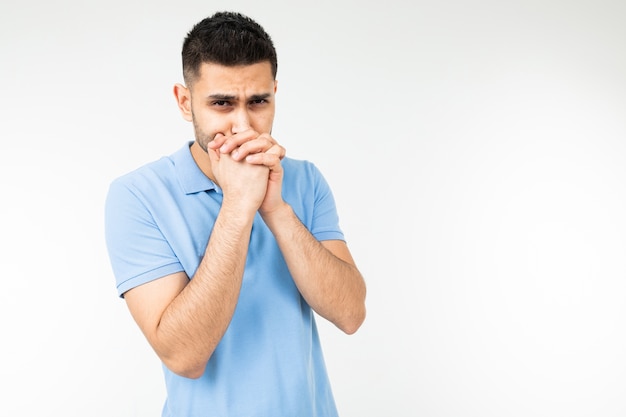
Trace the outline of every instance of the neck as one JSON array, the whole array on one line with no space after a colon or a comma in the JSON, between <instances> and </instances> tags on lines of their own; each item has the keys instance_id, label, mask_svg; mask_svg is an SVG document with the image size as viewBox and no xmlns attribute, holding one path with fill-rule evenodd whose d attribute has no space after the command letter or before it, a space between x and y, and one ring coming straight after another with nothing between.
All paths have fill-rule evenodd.
<instances>
[{"instance_id":1,"label":"neck","mask_svg":"<svg viewBox=\"0 0 626 417\"><path fill-rule=\"evenodd\" d=\"M199 146L197 142L194 142L190 148L192 157L202 172L210 179L217 184L212 172L210 159L207 153Z\"/></svg>"}]
</instances>

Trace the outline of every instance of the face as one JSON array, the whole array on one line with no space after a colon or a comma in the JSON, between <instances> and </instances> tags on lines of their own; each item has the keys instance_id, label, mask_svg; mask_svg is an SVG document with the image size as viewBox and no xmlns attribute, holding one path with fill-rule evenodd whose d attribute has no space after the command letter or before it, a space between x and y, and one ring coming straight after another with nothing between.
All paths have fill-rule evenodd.
<instances>
[{"instance_id":1,"label":"face","mask_svg":"<svg viewBox=\"0 0 626 417\"><path fill-rule=\"evenodd\" d=\"M203 63L200 69L199 76L189 88L178 85L174 89L183 117L187 120L193 122L197 144L205 151L209 142L219 133L228 136L247 130L252 129L260 134L271 132L275 111L275 104L276 82L272 74L270 62L263 62L255 64L229 67L211 63Z\"/></svg>"}]
</instances>

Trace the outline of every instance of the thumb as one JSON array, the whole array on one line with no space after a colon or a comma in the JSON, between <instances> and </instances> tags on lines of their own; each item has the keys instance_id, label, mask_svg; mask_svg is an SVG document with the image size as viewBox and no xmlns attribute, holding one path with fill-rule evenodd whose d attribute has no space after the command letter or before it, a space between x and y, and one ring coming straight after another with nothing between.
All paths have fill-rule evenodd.
<instances>
[{"instance_id":1,"label":"thumb","mask_svg":"<svg viewBox=\"0 0 626 417\"><path fill-rule=\"evenodd\" d=\"M211 164L216 163L220 160L220 152L210 148L207 148L207 153L209 157Z\"/></svg>"}]
</instances>

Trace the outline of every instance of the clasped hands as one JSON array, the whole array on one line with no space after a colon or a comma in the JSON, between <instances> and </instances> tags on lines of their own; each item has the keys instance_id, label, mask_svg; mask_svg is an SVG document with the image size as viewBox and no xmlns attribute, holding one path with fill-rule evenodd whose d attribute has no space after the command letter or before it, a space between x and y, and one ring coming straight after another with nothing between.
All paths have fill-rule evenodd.
<instances>
[{"instance_id":1,"label":"clasped hands","mask_svg":"<svg viewBox=\"0 0 626 417\"><path fill-rule=\"evenodd\" d=\"M218 132L207 145L208 149L219 150L219 154L230 154L233 160L237 161L241 161L245 158L246 162L268 166L270 169L284 157L286 152L284 148L278 144L276 140L267 133L260 134L252 129L250 129L228 136Z\"/></svg>"},{"instance_id":2,"label":"clasped hands","mask_svg":"<svg viewBox=\"0 0 626 417\"><path fill-rule=\"evenodd\" d=\"M259 210L262 214L273 210L283 202L281 193L283 173L281 161L287 151L279 143L267 133L260 134L252 129L249 129L229 136L219 133L207 145L207 152L211 161L211 169L215 178L222 189L225 197L231 197L238 200L242 204L249 204L250 209Z\"/></svg>"}]
</instances>

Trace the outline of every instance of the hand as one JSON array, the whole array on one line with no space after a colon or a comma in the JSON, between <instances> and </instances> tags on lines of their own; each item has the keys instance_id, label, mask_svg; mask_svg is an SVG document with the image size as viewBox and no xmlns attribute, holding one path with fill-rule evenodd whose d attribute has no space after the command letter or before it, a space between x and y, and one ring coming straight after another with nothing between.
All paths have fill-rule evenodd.
<instances>
[{"instance_id":1,"label":"hand","mask_svg":"<svg viewBox=\"0 0 626 417\"><path fill-rule=\"evenodd\" d=\"M246 163L245 161L237 161L228 154L222 154L218 151L208 148L207 152L210 160L212 172L224 195L224 204L229 204L236 205L242 213L253 214L258 210L265 197L267 189L269 172L269 168L263 165Z\"/></svg>"},{"instance_id":2,"label":"hand","mask_svg":"<svg viewBox=\"0 0 626 417\"><path fill-rule=\"evenodd\" d=\"M282 187L283 171L280 162L286 153L285 148L279 145L275 139L268 134L259 134L255 131L250 129L231 136L226 136L219 134L207 145L209 149L215 149L220 155L229 153L234 161L244 161L253 165L261 165L269 168L269 175L267 183L267 192L259 210L262 215L270 213L283 204L282 195Z\"/></svg>"},{"instance_id":3,"label":"hand","mask_svg":"<svg viewBox=\"0 0 626 417\"><path fill-rule=\"evenodd\" d=\"M261 134L251 129L249 129L230 136L226 136L218 133L206 146L210 149L219 150L220 154L230 154L233 159L237 161L241 161L248 155L265 152L272 150L281 160L285 155L285 149L278 145L275 139L271 137L268 133Z\"/></svg>"},{"instance_id":4,"label":"hand","mask_svg":"<svg viewBox=\"0 0 626 417\"><path fill-rule=\"evenodd\" d=\"M265 197L259 209L260 214L264 217L270 214L285 204L282 198L282 191L283 169L281 164L281 160L285 154L285 149L276 143L276 144L264 152L257 153L246 156L245 161L250 164L266 166L269 170L269 175Z\"/></svg>"}]
</instances>

